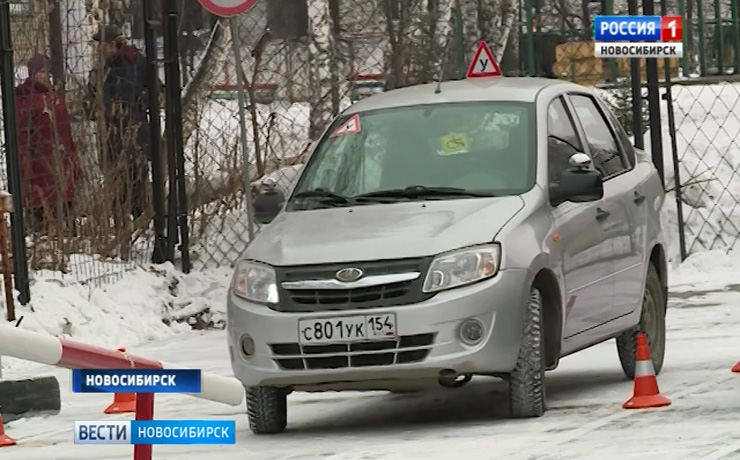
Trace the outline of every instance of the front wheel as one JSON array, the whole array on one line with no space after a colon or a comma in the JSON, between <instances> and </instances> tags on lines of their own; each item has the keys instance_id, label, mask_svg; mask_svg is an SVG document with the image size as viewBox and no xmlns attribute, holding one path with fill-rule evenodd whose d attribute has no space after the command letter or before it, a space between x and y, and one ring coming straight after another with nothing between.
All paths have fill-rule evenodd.
<instances>
[{"instance_id":1,"label":"front wheel","mask_svg":"<svg viewBox=\"0 0 740 460\"><path fill-rule=\"evenodd\" d=\"M664 361L666 329L665 321L667 301L663 284L654 265L649 264L643 297L642 311L639 325L621 334L616 340L619 358L625 376L630 379L634 379L636 362L636 337L638 332L646 333L651 358L656 376L660 373Z\"/></svg>"},{"instance_id":2,"label":"front wheel","mask_svg":"<svg viewBox=\"0 0 740 460\"><path fill-rule=\"evenodd\" d=\"M545 404L545 385L544 381L545 365L543 306L542 296L538 289L532 288L527 299L523 331L519 353L515 369L509 376L510 398L510 409L512 418L520 418L539 417L543 415L546 409Z\"/></svg>"},{"instance_id":3,"label":"front wheel","mask_svg":"<svg viewBox=\"0 0 740 460\"><path fill-rule=\"evenodd\" d=\"M283 388L263 386L246 387L246 395L247 413L250 428L254 434L274 434L282 432L285 428L287 424L287 391Z\"/></svg>"}]
</instances>

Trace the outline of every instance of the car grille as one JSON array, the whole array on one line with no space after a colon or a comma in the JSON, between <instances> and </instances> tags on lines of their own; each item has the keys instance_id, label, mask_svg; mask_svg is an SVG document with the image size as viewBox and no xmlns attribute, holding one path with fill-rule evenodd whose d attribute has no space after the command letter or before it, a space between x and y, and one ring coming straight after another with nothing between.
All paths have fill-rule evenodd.
<instances>
[{"instance_id":1,"label":"car grille","mask_svg":"<svg viewBox=\"0 0 740 460\"><path fill-rule=\"evenodd\" d=\"M433 296L421 293L422 284L431 259L426 257L417 259L404 259L384 261L360 262L293 267L276 267L276 273L280 298L279 304L271 307L275 310L289 312L309 312L358 309L379 308L418 303ZM350 289L286 289L281 286L283 282L315 280L330 280L334 278L337 271L349 267L360 268L366 277L371 276L417 272L421 274L416 280L397 282L383 285Z\"/></svg>"},{"instance_id":2,"label":"car grille","mask_svg":"<svg viewBox=\"0 0 740 460\"><path fill-rule=\"evenodd\" d=\"M394 340L363 342L344 344L310 345L302 346L298 343L289 343L269 344L273 354L273 361L283 370L337 369L354 367L383 366L421 362L429 355L435 338L435 334L421 334L417 335L402 336Z\"/></svg>"}]
</instances>

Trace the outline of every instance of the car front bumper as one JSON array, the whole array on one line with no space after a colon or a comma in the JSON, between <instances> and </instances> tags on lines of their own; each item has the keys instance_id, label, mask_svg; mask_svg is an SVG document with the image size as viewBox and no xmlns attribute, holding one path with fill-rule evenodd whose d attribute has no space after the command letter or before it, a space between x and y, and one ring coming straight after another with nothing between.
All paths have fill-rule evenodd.
<instances>
[{"instance_id":1,"label":"car front bumper","mask_svg":"<svg viewBox=\"0 0 740 460\"><path fill-rule=\"evenodd\" d=\"M279 312L245 300L229 292L227 304L228 345L234 374L246 386L289 386L299 389L336 389L351 388L358 382L368 389L384 389L383 381L437 379L442 371L453 371L458 374L497 374L510 372L515 365L519 349L529 277L527 270L501 270L496 277L473 285L442 292L421 303L386 308L300 313ZM306 348L299 345L298 320L361 315L374 315L394 312L399 340L389 348L372 351L353 352L349 345L330 346L320 350L321 354L306 353ZM477 319L484 327L483 338L476 346L465 345L460 336L461 323L472 318ZM253 353L248 356L242 351L242 340L248 336L254 343ZM364 355L362 365L355 365L354 356ZM291 350L288 355L276 349L275 344ZM277 363L289 362L296 368L286 369Z\"/></svg>"}]
</instances>

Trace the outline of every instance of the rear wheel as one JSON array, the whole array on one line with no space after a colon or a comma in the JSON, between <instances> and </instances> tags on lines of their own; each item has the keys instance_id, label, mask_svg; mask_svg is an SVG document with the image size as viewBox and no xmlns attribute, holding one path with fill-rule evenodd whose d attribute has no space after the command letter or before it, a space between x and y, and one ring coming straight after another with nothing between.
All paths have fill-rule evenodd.
<instances>
[{"instance_id":1,"label":"rear wheel","mask_svg":"<svg viewBox=\"0 0 740 460\"><path fill-rule=\"evenodd\" d=\"M246 398L248 419L250 428L254 434L274 434L282 432L285 428L287 424L287 390L283 388L263 386L246 387Z\"/></svg>"},{"instance_id":2,"label":"rear wheel","mask_svg":"<svg viewBox=\"0 0 740 460\"><path fill-rule=\"evenodd\" d=\"M618 353L621 365L626 377L634 380L636 361L636 337L638 332L646 333L651 358L656 375L660 373L664 361L666 328L665 324L666 306L665 290L659 275L654 265L650 264L648 268L647 277L644 291L641 317L639 325L621 334L616 340Z\"/></svg>"},{"instance_id":3,"label":"rear wheel","mask_svg":"<svg viewBox=\"0 0 740 460\"><path fill-rule=\"evenodd\" d=\"M513 418L541 417L545 411L545 385L544 380L545 366L543 310L543 303L540 291L532 287L527 300L523 331L518 358L515 369L509 376L510 398L510 411Z\"/></svg>"}]
</instances>

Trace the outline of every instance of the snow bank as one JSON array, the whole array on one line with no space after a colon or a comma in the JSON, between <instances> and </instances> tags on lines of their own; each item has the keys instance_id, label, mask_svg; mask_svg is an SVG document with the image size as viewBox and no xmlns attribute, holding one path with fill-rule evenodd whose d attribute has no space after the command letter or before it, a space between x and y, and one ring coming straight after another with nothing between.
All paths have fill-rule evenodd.
<instances>
[{"instance_id":1,"label":"snow bank","mask_svg":"<svg viewBox=\"0 0 740 460\"><path fill-rule=\"evenodd\" d=\"M740 286L737 273L740 272L740 255L736 253L728 253L722 249L695 253L690 256L681 264L673 268L669 276L671 292L680 292L690 290L724 290Z\"/></svg>"},{"instance_id":2,"label":"snow bank","mask_svg":"<svg viewBox=\"0 0 740 460\"><path fill-rule=\"evenodd\" d=\"M76 282L68 282L54 278L37 277L31 288L31 301L27 306L16 305L17 317L23 317L20 327L57 336L63 336L90 343L109 347L132 346L146 341L160 340L196 329L223 328L225 319L225 300L232 269L216 269L187 274L180 273L170 264L135 269L125 274L118 282L98 288Z\"/></svg>"}]
</instances>

